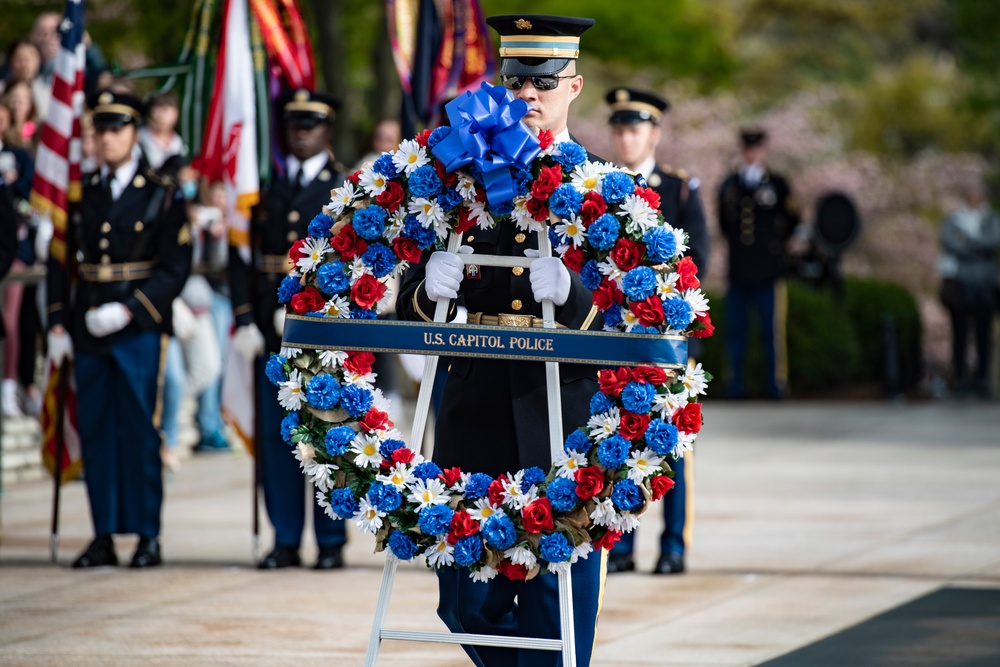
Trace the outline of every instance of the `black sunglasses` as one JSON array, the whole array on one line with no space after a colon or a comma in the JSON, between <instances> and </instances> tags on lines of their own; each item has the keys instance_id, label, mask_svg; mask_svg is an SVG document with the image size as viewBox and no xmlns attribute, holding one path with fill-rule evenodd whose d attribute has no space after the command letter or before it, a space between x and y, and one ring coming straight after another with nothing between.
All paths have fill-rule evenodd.
<instances>
[{"instance_id":1,"label":"black sunglasses","mask_svg":"<svg viewBox=\"0 0 1000 667\"><path fill-rule=\"evenodd\" d=\"M505 75L501 77L502 85L509 90L518 90L522 88L526 80L530 78L533 86L538 90L543 91L553 90L558 87L560 79L568 79L575 78L575 75L569 76L543 75L545 76L509 76Z\"/></svg>"}]
</instances>

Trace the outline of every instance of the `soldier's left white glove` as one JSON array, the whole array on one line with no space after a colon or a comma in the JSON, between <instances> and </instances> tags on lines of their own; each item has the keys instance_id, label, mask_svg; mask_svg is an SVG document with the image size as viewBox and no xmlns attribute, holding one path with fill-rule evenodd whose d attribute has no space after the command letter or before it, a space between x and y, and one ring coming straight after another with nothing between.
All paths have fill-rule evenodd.
<instances>
[{"instance_id":1,"label":"soldier's left white glove","mask_svg":"<svg viewBox=\"0 0 1000 667\"><path fill-rule=\"evenodd\" d=\"M54 230L53 224L48 217L41 217L36 228L35 245L35 253L38 260L43 263L46 261L49 255L49 249Z\"/></svg>"},{"instance_id":2,"label":"soldier's left white glove","mask_svg":"<svg viewBox=\"0 0 1000 667\"><path fill-rule=\"evenodd\" d=\"M275 330L278 336L282 336L285 322L285 317L286 313L284 307L276 309L273 318L273 322Z\"/></svg>"},{"instance_id":3,"label":"soldier's left white glove","mask_svg":"<svg viewBox=\"0 0 1000 667\"><path fill-rule=\"evenodd\" d=\"M560 306L564 305L568 299L572 285L569 271L560 259L555 257L533 259L529 267L531 284L533 295L536 301L551 300L555 305Z\"/></svg>"},{"instance_id":4,"label":"soldier's left white glove","mask_svg":"<svg viewBox=\"0 0 1000 667\"><path fill-rule=\"evenodd\" d=\"M109 303L88 311L85 315L85 323L88 330L93 336L100 338L117 332L125 328L131 320L131 315L127 308L121 303Z\"/></svg>"}]
</instances>

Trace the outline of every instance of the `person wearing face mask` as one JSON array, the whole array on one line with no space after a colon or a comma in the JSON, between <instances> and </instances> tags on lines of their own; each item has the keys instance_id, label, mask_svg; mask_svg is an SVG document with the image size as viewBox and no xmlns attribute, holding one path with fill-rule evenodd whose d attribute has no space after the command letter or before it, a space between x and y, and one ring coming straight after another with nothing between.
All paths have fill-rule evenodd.
<instances>
[{"instance_id":1,"label":"person wearing face mask","mask_svg":"<svg viewBox=\"0 0 1000 667\"><path fill-rule=\"evenodd\" d=\"M451 361L436 422L433 461L443 468L458 466L464 471L496 475L536 467L548 472L551 464L544 364L538 363L456 358ZM466 267L455 255L440 251L428 254L405 274L396 309L401 319L429 321L439 297L458 301L469 311L469 322L541 326L542 300L552 300L559 327L600 330L604 324L593 306L592 293L555 257L534 259L528 268ZM581 35L594 24L593 19L534 15L512 15L487 18L487 22L500 36L501 82L516 97L531 105L522 122L535 131L551 131L556 143L572 140L568 127L570 105L583 89L583 78L575 71ZM472 581L466 568L437 569L439 584L439 615L451 631L531 637L558 638L560 634L558 582L555 574L544 574L527 581L513 581L500 574L487 583ZM604 550L574 564L572 574L577 665L588 666L595 637L600 591L605 575ZM589 400L598 389L595 366L560 364L563 432L569 433L589 418ZM509 219L487 230L473 227L462 240L476 254L523 256L537 253L537 235L521 231ZM476 665L556 665L561 656L555 652L468 646L464 648Z\"/></svg>"}]
</instances>

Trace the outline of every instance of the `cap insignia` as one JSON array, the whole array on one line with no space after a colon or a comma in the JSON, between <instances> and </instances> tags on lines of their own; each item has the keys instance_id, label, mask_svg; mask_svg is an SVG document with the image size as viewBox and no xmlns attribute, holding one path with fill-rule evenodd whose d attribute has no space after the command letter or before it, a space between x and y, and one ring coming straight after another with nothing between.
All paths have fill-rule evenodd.
<instances>
[{"instance_id":1,"label":"cap insignia","mask_svg":"<svg viewBox=\"0 0 1000 667\"><path fill-rule=\"evenodd\" d=\"M109 104L113 102L113 95L109 92L105 92L100 95L98 99L98 103L103 105L105 104Z\"/></svg>"},{"instance_id":2,"label":"cap insignia","mask_svg":"<svg viewBox=\"0 0 1000 667\"><path fill-rule=\"evenodd\" d=\"M298 90L294 95L294 100L298 102L303 102L309 100L309 95L308 91L304 90Z\"/></svg>"},{"instance_id":3,"label":"cap insignia","mask_svg":"<svg viewBox=\"0 0 1000 667\"><path fill-rule=\"evenodd\" d=\"M628 91L624 89L618 89L615 94L615 98L617 102L624 102L629 101L630 95Z\"/></svg>"},{"instance_id":4,"label":"cap insignia","mask_svg":"<svg viewBox=\"0 0 1000 667\"><path fill-rule=\"evenodd\" d=\"M522 18L515 21L515 27L521 30L526 30L532 28L532 23L528 20Z\"/></svg>"}]
</instances>

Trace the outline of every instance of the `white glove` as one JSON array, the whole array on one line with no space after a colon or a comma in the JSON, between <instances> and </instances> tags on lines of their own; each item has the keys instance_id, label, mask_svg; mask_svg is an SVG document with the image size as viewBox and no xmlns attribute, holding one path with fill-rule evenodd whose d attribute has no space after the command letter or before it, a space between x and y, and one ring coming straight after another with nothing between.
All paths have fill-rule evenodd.
<instances>
[{"instance_id":1,"label":"white glove","mask_svg":"<svg viewBox=\"0 0 1000 667\"><path fill-rule=\"evenodd\" d=\"M188 341L193 338L197 330L198 325L195 315L183 300L176 298L172 304L172 318L174 334L176 338L183 342Z\"/></svg>"},{"instance_id":2,"label":"white glove","mask_svg":"<svg viewBox=\"0 0 1000 667\"><path fill-rule=\"evenodd\" d=\"M533 295L536 301L550 300L557 306L563 306L568 299L571 288L571 278L568 270L559 258L553 257L539 258L532 261L529 268L530 274L530 279Z\"/></svg>"},{"instance_id":3,"label":"white glove","mask_svg":"<svg viewBox=\"0 0 1000 667\"><path fill-rule=\"evenodd\" d=\"M85 315L85 323L88 330L93 336L100 338L117 332L125 328L131 320L131 315L123 304L115 302L105 304L95 309L89 310Z\"/></svg>"},{"instance_id":4,"label":"white glove","mask_svg":"<svg viewBox=\"0 0 1000 667\"><path fill-rule=\"evenodd\" d=\"M235 351L247 360L252 362L257 357L263 354L265 346L265 341L263 335L255 324L251 323L237 328L232 339L232 345Z\"/></svg>"},{"instance_id":5,"label":"white glove","mask_svg":"<svg viewBox=\"0 0 1000 667\"><path fill-rule=\"evenodd\" d=\"M49 361L54 362L57 366L61 365L64 359L73 359L73 347L70 335L64 330L58 333L49 330L47 337L47 357Z\"/></svg>"},{"instance_id":6,"label":"white glove","mask_svg":"<svg viewBox=\"0 0 1000 667\"><path fill-rule=\"evenodd\" d=\"M53 233L53 224L48 217L41 217L36 228L35 247L35 253L38 261L43 263L47 260L49 253L49 248Z\"/></svg>"},{"instance_id":7,"label":"white glove","mask_svg":"<svg viewBox=\"0 0 1000 667\"><path fill-rule=\"evenodd\" d=\"M282 336L285 322L285 311L284 306L275 310L273 320L274 327L278 336Z\"/></svg>"},{"instance_id":8,"label":"white glove","mask_svg":"<svg viewBox=\"0 0 1000 667\"><path fill-rule=\"evenodd\" d=\"M465 263L454 254L442 251L436 251L431 256L426 266L424 287L429 299L436 302L441 297L451 299L457 298L457 291L465 275ZM463 254L472 254L473 250L470 246L462 246L458 251Z\"/></svg>"}]
</instances>

